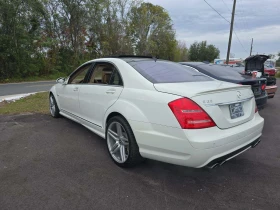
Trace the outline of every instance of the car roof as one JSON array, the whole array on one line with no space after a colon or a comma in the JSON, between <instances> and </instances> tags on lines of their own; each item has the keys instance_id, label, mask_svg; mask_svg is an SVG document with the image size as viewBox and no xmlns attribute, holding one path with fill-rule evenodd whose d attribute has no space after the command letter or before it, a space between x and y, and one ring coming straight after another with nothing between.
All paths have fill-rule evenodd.
<instances>
[{"instance_id":1,"label":"car roof","mask_svg":"<svg viewBox=\"0 0 280 210\"><path fill-rule=\"evenodd\" d=\"M180 62L181 64L186 65L192 67L196 69L200 72L205 74L216 79L229 82L238 83L241 81L248 79L249 79L249 77L245 75L241 75L238 71L234 70L235 69L239 67L234 67L229 65L209 64L208 64L201 62Z\"/></svg>"},{"instance_id":2,"label":"car roof","mask_svg":"<svg viewBox=\"0 0 280 210\"><path fill-rule=\"evenodd\" d=\"M202 62L179 62L180 64L187 65L197 66L202 64L206 64Z\"/></svg>"},{"instance_id":3,"label":"car roof","mask_svg":"<svg viewBox=\"0 0 280 210\"><path fill-rule=\"evenodd\" d=\"M120 55L116 56L107 56L90 60L83 64L90 63L98 61L102 62L103 61L114 61L115 59L125 61L127 63L131 62L144 61L149 60L153 60L160 61L158 60L165 61L169 61L167 60L158 59L155 57L149 56L145 56L125 55Z\"/></svg>"},{"instance_id":4,"label":"car roof","mask_svg":"<svg viewBox=\"0 0 280 210\"><path fill-rule=\"evenodd\" d=\"M140 55L119 55L115 56L108 56L103 58L118 58L123 60L127 62L135 61L150 60L157 60L157 58L152 56Z\"/></svg>"},{"instance_id":5,"label":"car roof","mask_svg":"<svg viewBox=\"0 0 280 210\"><path fill-rule=\"evenodd\" d=\"M231 71L233 67L234 68L238 68L238 67L233 65L227 64L215 64L211 63L197 62L178 62L181 64L190 66L195 67L200 67L204 69L206 69L219 68L224 67L223 71Z\"/></svg>"}]
</instances>

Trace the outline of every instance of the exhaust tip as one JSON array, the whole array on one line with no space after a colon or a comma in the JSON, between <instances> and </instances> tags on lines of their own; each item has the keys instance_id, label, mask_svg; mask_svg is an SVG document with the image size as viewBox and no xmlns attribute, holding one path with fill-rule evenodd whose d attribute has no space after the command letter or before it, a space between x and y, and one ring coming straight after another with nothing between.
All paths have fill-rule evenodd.
<instances>
[{"instance_id":1,"label":"exhaust tip","mask_svg":"<svg viewBox=\"0 0 280 210\"><path fill-rule=\"evenodd\" d=\"M221 165L218 163L216 163L212 165L208 165L207 168L212 169L219 167Z\"/></svg>"},{"instance_id":2,"label":"exhaust tip","mask_svg":"<svg viewBox=\"0 0 280 210\"><path fill-rule=\"evenodd\" d=\"M226 160L222 160L224 161L216 162L215 164L207 166L207 168L212 169L217 168L221 166L228 161Z\"/></svg>"},{"instance_id":3,"label":"exhaust tip","mask_svg":"<svg viewBox=\"0 0 280 210\"><path fill-rule=\"evenodd\" d=\"M225 160L221 162L220 161L219 166L221 166L228 160Z\"/></svg>"},{"instance_id":4,"label":"exhaust tip","mask_svg":"<svg viewBox=\"0 0 280 210\"><path fill-rule=\"evenodd\" d=\"M252 148L256 147L260 142L261 140L260 139L252 145Z\"/></svg>"}]
</instances>

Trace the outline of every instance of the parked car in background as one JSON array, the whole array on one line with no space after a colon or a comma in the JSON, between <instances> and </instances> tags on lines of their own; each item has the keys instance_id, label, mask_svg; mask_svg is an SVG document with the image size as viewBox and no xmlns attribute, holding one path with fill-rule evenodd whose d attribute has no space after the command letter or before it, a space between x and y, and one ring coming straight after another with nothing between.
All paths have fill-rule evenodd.
<instances>
[{"instance_id":1,"label":"parked car in background","mask_svg":"<svg viewBox=\"0 0 280 210\"><path fill-rule=\"evenodd\" d=\"M267 80L267 85L274 85L276 84L275 71L270 71L272 70L267 68L267 70L265 73L265 64L264 66L265 61L270 57L266 55L254 55L245 59L245 74L248 75L253 75L251 74L255 71L262 73L261 74L260 78L266 78Z\"/></svg>"},{"instance_id":2,"label":"parked car in background","mask_svg":"<svg viewBox=\"0 0 280 210\"><path fill-rule=\"evenodd\" d=\"M269 67L271 66L265 64L264 67L264 73L268 75L269 76L275 76L277 71L277 69L273 67Z\"/></svg>"},{"instance_id":3,"label":"parked car in background","mask_svg":"<svg viewBox=\"0 0 280 210\"><path fill-rule=\"evenodd\" d=\"M230 65L234 65L234 64L243 62L243 59L241 58L229 58L228 64ZM221 59L220 58L218 59L214 59L214 64L219 64L221 65L226 64L226 60L225 58Z\"/></svg>"},{"instance_id":4,"label":"parked car in background","mask_svg":"<svg viewBox=\"0 0 280 210\"><path fill-rule=\"evenodd\" d=\"M244 86L216 80L194 70L190 67L185 67L177 63L147 57L122 56L115 58L105 58L88 61L79 67L67 78L59 78L56 85L51 88L49 96L51 116L56 117L62 115L81 124L106 140L109 155L118 166L129 167L136 165L144 158L148 158L179 165L199 168L205 166L214 167L222 164L226 161L255 146L260 142L264 121L258 112L250 86Z\"/></svg>"},{"instance_id":5,"label":"parked car in background","mask_svg":"<svg viewBox=\"0 0 280 210\"><path fill-rule=\"evenodd\" d=\"M242 85L250 85L255 97L256 102L259 109L263 108L267 102L267 94L265 90L266 86L266 79L264 78L252 78L252 76L244 75L243 75L236 71L233 71L231 66L227 65L208 64L201 62L180 62L180 64L190 67L191 67L198 71L202 73L218 80L234 83Z\"/></svg>"},{"instance_id":6,"label":"parked car in background","mask_svg":"<svg viewBox=\"0 0 280 210\"><path fill-rule=\"evenodd\" d=\"M264 72L270 76L275 76L277 72L276 65L276 59L267 59L264 63Z\"/></svg>"},{"instance_id":7,"label":"parked car in background","mask_svg":"<svg viewBox=\"0 0 280 210\"><path fill-rule=\"evenodd\" d=\"M265 63L269 56L265 55L255 55L249 57L245 59L245 66L241 66L235 67L238 65L233 65L232 64L233 70L240 72L239 73L253 77L265 78L267 80L266 87L266 91L268 95L269 98L273 98L277 90L275 74L276 74L276 69L272 68L266 63ZM259 74L259 76L256 75Z\"/></svg>"}]
</instances>

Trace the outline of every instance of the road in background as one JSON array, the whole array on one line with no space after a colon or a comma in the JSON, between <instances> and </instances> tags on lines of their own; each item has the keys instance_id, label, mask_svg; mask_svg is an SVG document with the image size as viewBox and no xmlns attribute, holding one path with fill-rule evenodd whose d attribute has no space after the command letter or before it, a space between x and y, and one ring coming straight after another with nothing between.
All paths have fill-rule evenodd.
<instances>
[{"instance_id":1,"label":"road in background","mask_svg":"<svg viewBox=\"0 0 280 210\"><path fill-rule=\"evenodd\" d=\"M46 91L50 90L50 89L55 83L55 81L43 81L39 82L32 82L16 83L0 84L0 96L14 95L17 94L31 93L35 92Z\"/></svg>"}]
</instances>

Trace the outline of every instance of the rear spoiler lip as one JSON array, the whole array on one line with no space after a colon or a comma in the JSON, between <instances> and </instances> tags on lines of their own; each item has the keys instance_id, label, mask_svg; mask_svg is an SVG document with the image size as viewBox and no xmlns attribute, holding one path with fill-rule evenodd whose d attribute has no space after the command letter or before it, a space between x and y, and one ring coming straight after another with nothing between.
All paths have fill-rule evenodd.
<instances>
[{"instance_id":1,"label":"rear spoiler lip","mask_svg":"<svg viewBox=\"0 0 280 210\"><path fill-rule=\"evenodd\" d=\"M244 82L256 82L261 81L262 82L266 81L266 78L251 78L253 79L249 79L239 80L232 80L232 83L234 81L234 83L235 83L238 84L236 83L240 84Z\"/></svg>"},{"instance_id":2,"label":"rear spoiler lip","mask_svg":"<svg viewBox=\"0 0 280 210\"><path fill-rule=\"evenodd\" d=\"M235 90L237 91L241 89L249 89L247 88L251 89L251 85L240 85L242 86L230 87L218 89L214 89L206 91L200 92L191 97L192 98L197 96L204 95L211 93L223 92L228 90L229 91ZM252 92L252 97L254 97L253 93Z\"/></svg>"}]
</instances>

